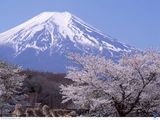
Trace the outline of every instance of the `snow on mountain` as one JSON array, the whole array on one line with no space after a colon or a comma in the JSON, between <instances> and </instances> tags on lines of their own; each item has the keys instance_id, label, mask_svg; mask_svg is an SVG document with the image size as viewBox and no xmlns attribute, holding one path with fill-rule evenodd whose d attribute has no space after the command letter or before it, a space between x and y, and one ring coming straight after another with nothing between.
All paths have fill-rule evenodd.
<instances>
[{"instance_id":1,"label":"snow on mountain","mask_svg":"<svg viewBox=\"0 0 160 120\"><path fill-rule=\"evenodd\" d=\"M111 37L103 34L103 33L89 25L77 17L68 12L44 12L22 24L5 32L0 34L0 58L7 60L7 61L22 65L26 68L31 68L40 70L53 71L61 72L65 71L65 66L68 62L66 56L70 52L77 52L83 54L99 54L104 55L109 58L118 59L120 58L122 54L128 52L126 53L130 52L135 49L127 45L121 43L117 41ZM57 70L59 66L59 68L63 68L58 70Z\"/></svg>"}]
</instances>

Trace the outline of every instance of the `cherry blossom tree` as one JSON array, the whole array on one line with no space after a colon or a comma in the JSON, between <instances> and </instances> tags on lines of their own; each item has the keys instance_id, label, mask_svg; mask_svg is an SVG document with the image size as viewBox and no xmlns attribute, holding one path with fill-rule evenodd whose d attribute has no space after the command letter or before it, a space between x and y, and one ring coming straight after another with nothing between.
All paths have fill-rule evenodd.
<instances>
[{"instance_id":1,"label":"cherry blossom tree","mask_svg":"<svg viewBox=\"0 0 160 120\"><path fill-rule=\"evenodd\" d=\"M9 65L1 61L0 62L0 103L1 113L3 108L9 106L10 101L12 103L16 102L16 97L15 97L20 91L23 84L23 81L25 77L24 75L20 75L19 72L20 74L21 69L20 67L16 67L16 66Z\"/></svg>"},{"instance_id":2,"label":"cherry blossom tree","mask_svg":"<svg viewBox=\"0 0 160 120\"><path fill-rule=\"evenodd\" d=\"M66 77L73 80L73 84L67 85L61 85L61 89L63 97L63 104L71 99L77 108L86 108L90 110L90 115L93 116L152 116L152 113L155 112L160 113L160 104L159 106L160 100L160 53L153 51L147 51L142 53L137 53L130 55L124 55L119 62L115 62L109 59L108 60L103 57L90 55L88 56L82 56L78 54L70 54L69 58L75 62L77 66L68 68L68 73Z\"/></svg>"}]
</instances>

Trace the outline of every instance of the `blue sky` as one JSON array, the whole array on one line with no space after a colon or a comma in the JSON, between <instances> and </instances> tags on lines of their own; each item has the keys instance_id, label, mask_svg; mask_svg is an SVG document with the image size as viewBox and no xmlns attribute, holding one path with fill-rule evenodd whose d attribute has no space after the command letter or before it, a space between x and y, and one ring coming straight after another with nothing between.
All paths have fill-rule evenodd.
<instances>
[{"instance_id":1,"label":"blue sky","mask_svg":"<svg viewBox=\"0 0 160 120\"><path fill-rule=\"evenodd\" d=\"M159 48L160 44L160 0L0 0L0 33L5 31L20 24L44 11L68 11L105 33L108 34L122 42L136 47L141 49L154 48Z\"/></svg>"}]
</instances>

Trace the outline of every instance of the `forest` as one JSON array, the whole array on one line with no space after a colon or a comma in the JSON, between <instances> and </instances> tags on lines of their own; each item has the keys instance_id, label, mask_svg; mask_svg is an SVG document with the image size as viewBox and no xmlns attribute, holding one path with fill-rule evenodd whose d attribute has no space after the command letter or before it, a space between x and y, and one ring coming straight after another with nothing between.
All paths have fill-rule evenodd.
<instances>
[{"instance_id":1,"label":"forest","mask_svg":"<svg viewBox=\"0 0 160 120\"><path fill-rule=\"evenodd\" d=\"M61 73L57 74L48 72L44 72L29 70L23 70L20 66L11 65L5 62L1 61L0 64L0 112L1 116L38 116L57 117L64 116L68 117L85 116L94 117L92 116L103 117L115 116L126 117L138 117L149 117L155 115L159 115L160 111L159 107L160 97L160 54L156 51L146 51L139 53L139 52L129 55L125 55L117 62L114 61L101 56L86 55L74 54L73 53L69 54L68 58L75 62L75 65L67 68L69 72L65 73Z\"/></svg>"}]
</instances>

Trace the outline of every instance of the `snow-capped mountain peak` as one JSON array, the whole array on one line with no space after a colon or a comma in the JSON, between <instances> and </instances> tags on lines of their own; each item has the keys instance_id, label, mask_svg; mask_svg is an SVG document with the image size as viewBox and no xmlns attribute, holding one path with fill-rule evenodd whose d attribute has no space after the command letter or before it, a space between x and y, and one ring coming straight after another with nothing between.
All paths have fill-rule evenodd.
<instances>
[{"instance_id":1,"label":"snow-capped mountain peak","mask_svg":"<svg viewBox=\"0 0 160 120\"><path fill-rule=\"evenodd\" d=\"M53 22L57 25L62 27L66 27L69 23L71 19L71 15L72 16L69 12L62 12L64 13L56 12L44 12L36 16L24 23L20 25L5 32L0 34L0 35L2 39L4 36L4 39L8 38L14 34L23 30L23 31L27 30L29 31L33 30L30 28L36 28L34 27L36 26L40 26L44 27L44 24L48 24L47 23L52 21ZM4 43L9 41L4 41L1 39L0 42L0 43ZM6 39L9 40L13 40L11 39ZM37 31L39 30L38 28ZM33 29L35 30L37 29Z\"/></svg>"},{"instance_id":2,"label":"snow-capped mountain peak","mask_svg":"<svg viewBox=\"0 0 160 120\"><path fill-rule=\"evenodd\" d=\"M66 55L66 53L71 52L75 52L89 54L99 54L104 55L110 58L118 59L123 53L130 52L134 49L133 48L127 45L121 43L117 41L111 37L107 35L105 35L100 31L94 28L90 25L84 22L84 21L68 12L43 12L24 23L9 30L5 32L0 34L0 46L6 46L12 48L14 51L14 57L19 56L23 56L23 55L26 51L31 50L35 52L37 56L41 54L48 54L49 56L53 56L53 54Z\"/></svg>"}]
</instances>

